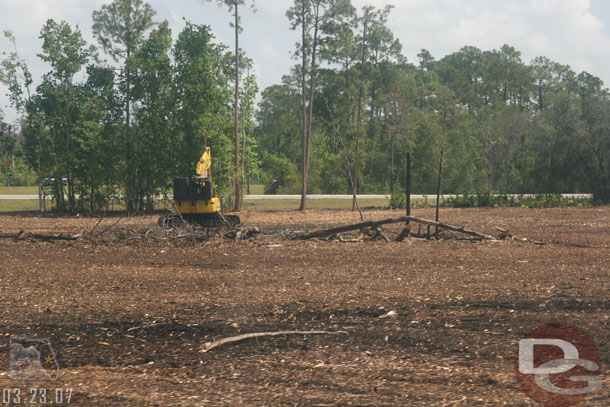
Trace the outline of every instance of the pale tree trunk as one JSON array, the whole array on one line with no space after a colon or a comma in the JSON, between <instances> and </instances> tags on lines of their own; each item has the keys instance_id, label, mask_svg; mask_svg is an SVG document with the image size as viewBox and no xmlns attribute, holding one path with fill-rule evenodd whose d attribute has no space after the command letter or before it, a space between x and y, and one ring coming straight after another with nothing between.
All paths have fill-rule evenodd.
<instances>
[{"instance_id":1,"label":"pale tree trunk","mask_svg":"<svg viewBox=\"0 0 610 407\"><path fill-rule=\"evenodd\" d=\"M135 170L133 160L133 144L131 136L130 127L130 69L129 65L130 51L131 50L127 49L126 70L126 103L125 110L126 114L125 131L126 157L127 182L126 185L126 203L127 209L130 213L135 210Z\"/></svg>"},{"instance_id":2,"label":"pale tree trunk","mask_svg":"<svg viewBox=\"0 0 610 407\"><path fill-rule=\"evenodd\" d=\"M238 4L236 1L234 5L235 9L235 95L234 110L235 108L234 117L234 174L235 196L235 201L233 211L238 212L241 210L241 190L239 172L239 152L240 148L239 141L239 23Z\"/></svg>"},{"instance_id":3,"label":"pale tree trunk","mask_svg":"<svg viewBox=\"0 0 610 407\"><path fill-rule=\"evenodd\" d=\"M316 53L318 37L319 21L319 4L314 4L314 33L312 46L309 95L309 102L307 120L304 126L305 132L303 142L303 164L302 181L301 202L300 211L306 210L307 200L307 185L309 169L311 138L313 115L313 109L314 93L316 70ZM303 41L305 41L305 7L303 2L302 14L303 22ZM305 95L304 77L305 73L303 71L303 95ZM303 58L303 70L305 70L305 55ZM303 54L305 54L304 49L305 42L303 42Z\"/></svg>"},{"instance_id":4,"label":"pale tree trunk","mask_svg":"<svg viewBox=\"0 0 610 407\"><path fill-rule=\"evenodd\" d=\"M305 6L306 0L301 0L302 36L302 46L301 50L302 54L302 81L301 85L302 89L302 185L300 211L306 210L307 198L307 115L306 92L306 23L305 18L306 8Z\"/></svg>"},{"instance_id":5,"label":"pale tree trunk","mask_svg":"<svg viewBox=\"0 0 610 407\"><path fill-rule=\"evenodd\" d=\"M390 183L390 187L391 195L395 194L394 193L395 173L395 140L397 121L397 94L398 90L399 89L395 88L392 93L392 113L393 123L391 135L391 160Z\"/></svg>"}]
</instances>

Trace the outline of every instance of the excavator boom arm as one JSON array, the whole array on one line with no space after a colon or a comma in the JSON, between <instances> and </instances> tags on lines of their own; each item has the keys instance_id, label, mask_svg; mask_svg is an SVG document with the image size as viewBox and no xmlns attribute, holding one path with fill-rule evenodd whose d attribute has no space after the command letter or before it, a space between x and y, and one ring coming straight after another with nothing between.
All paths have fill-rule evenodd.
<instances>
[{"instance_id":1,"label":"excavator boom arm","mask_svg":"<svg viewBox=\"0 0 610 407\"><path fill-rule=\"evenodd\" d=\"M211 178L211 170L212 160L211 156L210 147L206 147L200 159L197 164L196 168L196 172L199 177L207 178Z\"/></svg>"}]
</instances>

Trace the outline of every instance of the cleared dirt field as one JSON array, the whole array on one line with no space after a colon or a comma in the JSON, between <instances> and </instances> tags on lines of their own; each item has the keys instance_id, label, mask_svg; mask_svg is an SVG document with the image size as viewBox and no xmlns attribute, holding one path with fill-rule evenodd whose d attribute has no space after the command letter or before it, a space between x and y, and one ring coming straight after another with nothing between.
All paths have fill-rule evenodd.
<instances>
[{"instance_id":1,"label":"cleared dirt field","mask_svg":"<svg viewBox=\"0 0 610 407\"><path fill-rule=\"evenodd\" d=\"M412 240L401 243L363 242L288 241L271 235L239 243L219 239L209 242L172 244L148 242L49 242L0 240L0 333L6 336L0 343L0 387L24 387L73 388L71 406L196 406L229 405L266 406L284 405L467 406L534 406L515 381L514 364L518 341L540 324L558 320L580 326L596 340L605 370L610 366L610 208L559 209L502 209L442 210L442 221L493 234L495 226L509 229L513 234L547 242L543 246L513 241L494 243ZM49 336L61 370L59 380L47 383L16 383L9 379L9 335ZM245 225L259 227L266 233L307 230L357 222L358 216L346 210L241 214ZM31 232L79 232L93 228L97 219L1 215L0 233ZM203 343L249 332L315 329L349 332L337 335L276 337L247 340L200 353ZM581 406L609 406L610 402L610 379L605 375L602 390ZM118 225L135 227L155 224L156 216L123 219ZM402 213L372 210L364 212L367 219L381 219ZM432 210L416 210L414 216L433 218ZM97 228L109 227L117 218L105 219ZM390 311L396 311L395 317L378 318ZM385 229L397 234L399 225Z\"/></svg>"}]
</instances>

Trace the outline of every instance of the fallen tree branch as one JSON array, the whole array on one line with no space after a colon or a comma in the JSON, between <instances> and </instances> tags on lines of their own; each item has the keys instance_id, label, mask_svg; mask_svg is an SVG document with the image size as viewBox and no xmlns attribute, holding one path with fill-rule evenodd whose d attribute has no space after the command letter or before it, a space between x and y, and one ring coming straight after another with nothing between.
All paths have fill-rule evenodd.
<instances>
[{"instance_id":1,"label":"fallen tree branch","mask_svg":"<svg viewBox=\"0 0 610 407\"><path fill-rule=\"evenodd\" d=\"M88 234L89 237L93 236L93 234L96 230L97 228L104 218L102 217L99 218L99 219L91 230Z\"/></svg>"},{"instance_id":2,"label":"fallen tree branch","mask_svg":"<svg viewBox=\"0 0 610 407\"><path fill-rule=\"evenodd\" d=\"M500 240L504 240L508 238L509 239L516 240L520 242L527 243L533 243L537 245L544 245L545 243L541 241L531 240L527 238L520 238L515 236L508 230L506 230L496 226L495 229L502 233L498 236L499 241Z\"/></svg>"},{"instance_id":3,"label":"fallen tree branch","mask_svg":"<svg viewBox=\"0 0 610 407\"><path fill-rule=\"evenodd\" d=\"M407 218L413 222L424 224L431 226L437 226L443 229L447 229L448 230L462 233L467 235L474 236L480 238L484 240L497 240L496 238L490 235L481 234L481 233L466 229L463 227L458 227L438 222L428 220L411 216Z\"/></svg>"},{"instance_id":4,"label":"fallen tree branch","mask_svg":"<svg viewBox=\"0 0 610 407\"><path fill-rule=\"evenodd\" d=\"M355 243L362 242L363 240L363 233L359 233L361 234L356 238L347 239L342 237L339 233L338 237L341 243Z\"/></svg>"},{"instance_id":5,"label":"fallen tree branch","mask_svg":"<svg viewBox=\"0 0 610 407\"><path fill-rule=\"evenodd\" d=\"M331 235L364 228L369 227L377 227L386 224L404 222L408 219L405 216L400 218L392 218L379 221L369 221L363 222L356 224L339 227L325 230L320 230L305 234L299 237L302 240L312 239L313 238L330 236Z\"/></svg>"},{"instance_id":6,"label":"fallen tree branch","mask_svg":"<svg viewBox=\"0 0 610 407\"><path fill-rule=\"evenodd\" d=\"M382 228L380 227L376 227L375 230L380 237L387 243L391 242L390 241L390 240L384 232Z\"/></svg>"},{"instance_id":7,"label":"fallen tree branch","mask_svg":"<svg viewBox=\"0 0 610 407\"><path fill-rule=\"evenodd\" d=\"M286 331L264 332L245 334L225 338L217 341L205 343L201 351L203 353L207 352L217 347L230 343L246 340L246 339L270 336L297 335L323 335L346 334L349 332L345 331L317 331Z\"/></svg>"},{"instance_id":8,"label":"fallen tree branch","mask_svg":"<svg viewBox=\"0 0 610 407\"><path fill-rule=\"evenodd\" d=\"M442 229L458 232L485 240L497 240L493 236L466 229L463 227L459 227L447 224L410 216L405 217L384 219L379 221L369 221L330 229L311 232L300 236L301 241L314 238L330 236L331 235L369 227L376 228L382 225L409 221L430 226L436 226Z\"/></svg>"},{"instance_id":9,"label":"fallen tree branch","mask_svg":"<svg viewBox=\"0 0 610 407\"><path fill-rule=\"evenodd\" d=\"M409 236L413 236L412 232L411 234L412 229L412 225L409 223L407 223L401 232L396 238L395 241L398 242L402 242L405 238Z\"/></svg>"},{"instance_id":10,"label":"fallen tree branch","mask_svg":"<svg viewBox=\"0 0 610 407\"><path fill-rule=\"evenodd\" d=\"M114 223L107 227L96 235L94 236L97 237L98 237L102 235L107 232L120 222L124 217L122 214Z\"/></svg>"},{"instance_id":11,"label":"fallen tree branch","mask_svg":"<svg viewBox=\"0 0 610 407\"><path fill-rule=\"evenodd\" d=\"M73 241L79 239L82 235L61 235L63 234L55 235L49 235L33 233L27 233L22 230L17 234L4 234L0 235L0 239L3 238L11 238L17 240L28 238L30 238L45 241L52 241L56 240Z\"/></svg>"},{"instance_id":12,"label":"fallen tree branch","mask_svg":"<svg viewBox=\"0 0 610 407\"><path fill-rule=\"evenodd\" d=\"M146 329L148 328L167 324L167 322L155 322L157 323L153 323L140 326L137 326L127 329L126 333L127 332L128 332L141 329Z\"/></svg>"}]
</instances>

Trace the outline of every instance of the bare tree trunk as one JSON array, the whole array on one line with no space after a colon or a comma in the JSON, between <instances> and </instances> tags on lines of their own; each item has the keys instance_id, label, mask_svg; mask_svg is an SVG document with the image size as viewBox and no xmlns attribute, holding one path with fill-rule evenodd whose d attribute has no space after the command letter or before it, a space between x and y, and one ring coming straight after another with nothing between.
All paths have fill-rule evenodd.
<instances>
[{"instance_id":1,"label":"bare tree trunk","mask_svg":"<svg viewBox=\"0 0 610 407\"><path fill-rule=\"evenodd\" d=\"M406 169L406 222L405 227L399 235L394 239L398 242L402 242L407 236L408 238L411 234L411 186L411 157L410 152L407 152Z\"/></svg>"},{"instance_id":2,"label":"bare tree trunk","mask_svg":"<svg viewBox=\"0 0 610 407\"><path fill-rule=\"evenodd\" d=\"M437 189L436 205L435 220L437 222L439 222L439 214L440 198L442 185L443 167L443 163L444 149L441 149L440 161L439 166L439 171ZM439 229L438 224L436 227L436 233L438 233Z\"/></svg>"},{"instance_id":3,"label":"bare tree trunk","mask_svg":"<svg viewBox=\"0 0 610 407\"><path fill-rule=\"evenodd\" d=\"M241 210L241 191L239 175L239 148L240 150L239 141L239 23L238 4L236 1L234 5L235 9L235 97L234 110L235 108L234 117L234 175L235 195L235 199L233 211L238 212Z\"/></svg>"},{"instance_id":4,"label":"bare tree trunk","mask_svg":"<svg viewBox=\"0 0 610 407\"><path fill-rule=\"evenodd\" d=\"M353 200L352 211L354 211L356 207L357 194L359 189L359 141L361 126L362 107L364 75L365 53L365 45L367 25L365 21L363 28L362 44L361 63L358 106L357 121L356 139L355 156L354 171Z\"/></svg>"},{"instance_id":5,"label":"bare tree trunk","mask_svg":"<svg viewBox=\"0 0 610 407\"><path fill-rule=\"evenodd\" d=\"M303 172L303 178L300 210L302 211L306 209L307 197L307 182L309 170L312 125L313 117L313 112L314 92L316 73L316 55L319 26L319 4L314 4L314 34L313 38L311 62L310 77L308 116L305 141L304 146L305 151L304 155Z\"/></svg>"},{"instance_id":6,"label":"bare tree trunk","mask_svg":"<svg viewBox=\"0 0 610 407\"><path fill-rule=\"evenodd\" d=\"M37 158L37 170L38 186L39 208L39 212L47 211L46 210L46 206L43 200L44 198L46 201L46 197L43 197L43 191L41 173L41 151L40 142L39 142L37 150L38 157Z\"/></svg>"},{"instance_id":7,"label":"bare tree trunk","mask_svg":"<svg viewBox=\"0 0 610 407\"><path fill-rule=\"evenodd\" d=\"M128 47L125 69L126 67L126 103L125 110L126 114L125 125L126 164L127 175L126 192L126 207L129 212L135 211L137 210L136 201L136 169L134 163L134 152L133 139L130 126L130 108L131 96L130 92L131 76L131 70L129 64L129 59L131 55L131 51Z\"/></svg>"},{"instance_id":8,"label":"bare tree trunk","mask_svg":"<svg viewBox=\"0 0 610 407\"><path fill-rule=\"evenodd\" d=\"M300 211L306 210L307 190L307 171L306 167L307 161L307 124L306 101L306 24L305 17L306 9L305 4L306 0L301 0L302 36L302 43L301 47L302 57L302 84L301 82L302 89L302 185Z\"/></svg>"},{"instance_id":9,"label":"bare tree trunk","mask_svg":"<svg viewBox=\"0 0 610 407\"><path fill-rule=\"evenodd\" d=\"M407 154L407 158L406 181L406 215L409 216L411 215L411 194L412 190L411 175L411 155L409 151Z\"/></svg>"},{"instance_id":10,"label":"bare tree trunk","mask_svg":"<svg viewBox=\"0 0 610 407\"><path fill-rule=\"evenodd\" d=\"M393 118L392 122L393 122L391 137L391 157L390 186L390 190L392 196L394 194L395 172L395 139L397 120L397 103L396 99L398 90L395 88L392 93L392 108Z\"/></svg>"}]
</instances>

